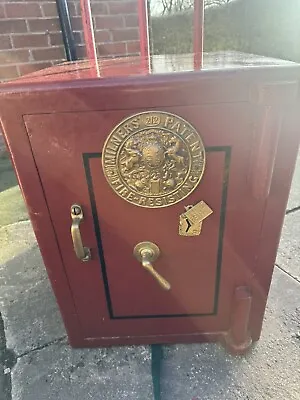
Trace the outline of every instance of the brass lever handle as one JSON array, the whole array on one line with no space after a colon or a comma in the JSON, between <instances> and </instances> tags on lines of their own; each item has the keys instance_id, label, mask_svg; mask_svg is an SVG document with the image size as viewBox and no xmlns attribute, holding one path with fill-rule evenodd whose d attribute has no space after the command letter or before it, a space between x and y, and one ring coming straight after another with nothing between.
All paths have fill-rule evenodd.
<instances>
[{"instance_id":1,"label":"brass lever handle","mask_svg":"<svg viewBox=\"0 0 300 400\"><path fill-rule=\"evenodd\" d=\"M171 286L169 282L158 273L154 268L152 264L158 257L160 253L160 251L157 245L151 242L141 242L136 245L134 249L134 255L138 261L140 261L142 265L157 281L161 287L165 290L170 290Z\"/></svg>"},{"instance_id":2,"label":"brass lever handle","mask_svg":"<svg viewBox=\"0 0 300 400\"><path fill-rule=\"evenodd\" d=\"M71 215L72 221L71 230L71 234L74 248L77 258L84 262L89 261L91 258L91 254L90 249L83 246L80 230L80 223L84 220L84 216L83 211L80 205L76 204L75 204L71 206Z\"/></svg>"}]
</instances>

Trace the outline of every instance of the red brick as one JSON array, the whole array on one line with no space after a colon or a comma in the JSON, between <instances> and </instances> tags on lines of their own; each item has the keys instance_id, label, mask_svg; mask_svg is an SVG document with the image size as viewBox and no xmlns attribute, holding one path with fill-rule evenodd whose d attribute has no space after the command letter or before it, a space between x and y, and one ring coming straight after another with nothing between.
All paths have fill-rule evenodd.
<instances>
[{"instance_id":1,"label":"red brick","mask_svg":"<svg viewBox=\"0 0 300 400\"><path fill-rule=\"evenodd\" d=\"M53 46L58 46L63 45L63 37L61 32L57 32L55 33L51 33L49 34L50 40L50 45ZM74 35L74 39L76 44L82 44L82 41L81 32L74 32L73 35Z\"/></svg>"},{"instance_id":2,"label":"red brick","mask_svg":"<svg viewBox=\"0 0 300 400\"><path fill-rule=\"evenodd\" d=\"M136 28L128 28L126 29L121 29L113 30L112 32L113 36L113 40L117 42L118 41L124 41L137 40L139 37L138 29Z\"/></svg>"},{"instance_id":3,"label":"red brick","mask_svg":"<svg viewBox=\"0 0 300 400\"><path fill-rule=\"evenodd\" d=\"M109 31L107 30L100 30L95 32L95 39L96 43L100 43L109 41L111 40L111 36Z\"/></svg>"},{"instance_id":4,"label":"red brick","mask_svg":"<svg viewBox=\"0 0 300 400\"><path fill-rule=\"evenodd\" d=\"M78 2L74 2L68 1L69 12L70 16L74 16L81 15L81 13L77 13L77 9L76 4ZM79 7L80 9L80 4Z\"/></svg>"},{"instance_id":5,"label":"red brick","mask_svg":"<svg viewBox=\"0 0 300 400\"><path fill-rule=\"evenodd\" d=\"M108 3L109 9L110 14L116 15L117 14L122 14L120 15L129 14L137 13L137 0L133 1L132 0L130 1L123 0L121 1L116 1L110 2Z\"/></svg>"},{"instance_id":6,"label":"red brick","mask_svg":"<svg viewBox=\"0 0 300 400\"><path fill-rule=\"evenodd\" d=\"M1 36L0 41L0 50L3 50L12 48L11 41L9 36ZM0 23L1 25L1 21Z\"/></svg>"},{"instance_id":7,"label":"red brick","mask_svg":"<svg viewBox=\"0 0 300 400\"><path fill-rule=\"evenodd\" d=\"M140 42L138 41L134 41L130 42L127 42L127 53L130 54L139 54L140 52Z\"/></svg>"},{"instance_id":8,"label":"red brick","mask_svg":"<svg viewBox=\"0 0 300 400\"><path fill-rule=\"evenodd\" d=\"M24 20L1 20L0 27L0 34L7 33L22 33L27 32L27 28L26 23Z\"/></svg>"},{"instance_id":9,"label":"red brick","mask_svg":"<svg viewBox=\"0 0 300 400\"><path fill-rule=\"evenodd\" d=\"M58 16L58 11L57 7L56 2L46 2L41 4L42 10L43 15L46 17L53 17ZM75 4L74 2L69 2L68 0L68 4L69 12L70 16L76 16L77 14Z\"/></svg>"},{"instance_id":10,"label":"red brick","mask_svg":"<svg viewBox=\"0 0 300 400\"><path fill-rule=\"evenodd\" d=\"M52 46L56 46L63 45L63 39L61 31L56 33L51 33L49 34L50 40L50 45Z\"/></svg>"},{"instance_id":11,"label":"red brick","mask_svg":"<svg viewBox=\"0 0 300 400\"><path fill-rule=\"evenodd\" d=\"M37 61L59 60L65 59L65 54L64 49L61 45L61 47L56 47L41 49L32 50L33 59Z\"/></svg>"},{"instance_id":12,"label":"red brick","mask_svg":"<svg viewBox=\"0 0 300 400\"><path fill-rule=\"evenodd\" d=\"M4 19L5 18L4 5L0 5L0 19Z\"/></svg>"},{"instance_id":13,"label":"red brick","mask_svg":"<svg viewBox=\"0 0 300 400\"><path fill-rule=\"evenodd\" d=\"M83 33L78 31L79 32L73 32L74 38L76 44L83 44Z\"/></svg>"},{"instance_id":14,"label":"red brick","mask_svg":"<svg viewBox=\"0 0 300 400\"><path fill-rule=\"evenodd\" d=\"M107 4L104 2L97 2L99 3L92 2L91 4L91 8L92 14L93 16L107 14L108 12Z\"/></svg>"},{"instance_id":15,"label":"red brick","mask_svg":"<svg viewBox=\"0 0 300 400\"><path fill-rule=\"evenodd\" d=\"M83 29L82 25L82 21L81 17L73 17L71 20L71 24L73 31L82 31Z\"/></svg>"},{"instance_id":16,"label":"red brick","mask_svg":"<svg viewBox=\"0 0 300 400\"><path fill-rule=\"evenodd\" d=\"M10 67L4 66L0 66L0 80L8 79L12 79L18 77L18 71L16 66L8 66Z\"/></svg>"},{"instance_id":17,"label":"red brick","mask_svg":"<svg viewBox=\"0 0 300 400\"><path fill-rule=\"evenodd\" d=\"M80 16L81 14L81 10L80 3L79 1L75 1L74 4L76 13L74 15Z\"/></svg>"},{"instance_id":18,"label":"red brick","mask_svg":"<svg viewBox=\"0 0 300 400\"><path fill-rule=\"evenodd\" d=\"M95 23L96 29L111 29L120 28L124 27L124 21L122 17L123 16L116 15L114 16L103 16L95 17Z\"/></svg>"},{"instance_id":19,"label":"red brick","mask_svg":"<svg viewBox=\"0 0 300 400\"><path fill-rule=\"evenodd\" d=\"M58 11L57 6L55 1L50 1L46 0L44 1L46 2L41 4L43 15L46 17L53 17L58 16ZM76 6L74 2L68 1L67 0L69 12L70 16L74 16L78 15L76 10ZM37 0L40 1L42 0Z\"/></svg>"},{"instance_id":20,"label":"red brick","mask_svg":"<svg viewBox=\"0 0 300 400\"><path fill-rule=\"evenodd\" d=\"M43 15L46 17L56 17L58 14L57 6L55 2L52 3L50 2L48 3L41 4Z\"/></svg>"},{"instance_id":21,"label":"red brick","mask_svg":"<svg viewBox=\"0 0 300 400\"><path fill-rule=\"evenodd\" d=\"M132 15L126 15L124 16L125 20L125 26L128 27L138 27L139 25L138 16L134 14Z\"/></svg>"},{"instance_id":22,"label":"red brick","mask_svg":"<svg viewBox=\"0 0 300 400\"><path fill-rule=\"evenodd\" d=\"M22 64L18 65L19 73L21 75L23 75L38 71L48 67L52 66L52 64L49 60L49 62L36 63L32 63Z\"/></svg>"},{"instance_id":23,"label":"red brick","mask_svg":"<svg viewBox=\"0 0 300 400\"><path fill-rule=\"evenodd\" d=\"M86 53L86 49L84 45L82 46L77 46L76 49L76 53L78 58L81 59L85 59L87 57Z\"/></svg>"},{"instance_id":24,"label":"red brick","mask_svg":"<svg viewBox=\"0 0 300 400\"><path fill-rule=\"evenodd\" d=\"M26 35L12 35L12 37L13 47L18 48L24 48L29 47L27 48L42 47L46 47L48 44L48 39L46 34L28 34Z\"/></svg>"},{"instance_id":25,"label":"red brick","mask_svg":"<svg viewBox=\"0 0 300 400\"><path fill-rule=\"evenodd\" d=\"M120 43L112 43L102 44L97 46L99 56L116 55L125 55L126 53L126 43Z\"/></svg>"},{"instance_id":26,"label":"red brick","mask_svg":"<svg viewBox=\"0 0 300 400\"><path fill-rule=\"evenodd\" d=\"M28 20L29 28L30 32L41 32L45 33L50 32L60 32L60 25L58 17L56 18L42 18L34 20Z\"/></svg>"},{"instance_id":27,"label":"red brick","mask_svg":"<svg viewBox=\"0 0 300 400\"><path fill-rule=\"evenodd\" d=\"M0 52L0 65L7 64L15 64L29 61L30 59L30 54L29 50L10 50L6 51Z\"/></svg>"},{"instance_id":28,"label":"red brick","mask_svg":"<svg viewBox=\"0 0 300 400\"><path fill-rule=\"evenodd\" d=\"M5 4L6 14L7 18L19 18L34 17L38 17L42 16L41 10L39 4L37 3L30 3L24 2L26 3L9 3Z\"/></svg>"}]
</instances>

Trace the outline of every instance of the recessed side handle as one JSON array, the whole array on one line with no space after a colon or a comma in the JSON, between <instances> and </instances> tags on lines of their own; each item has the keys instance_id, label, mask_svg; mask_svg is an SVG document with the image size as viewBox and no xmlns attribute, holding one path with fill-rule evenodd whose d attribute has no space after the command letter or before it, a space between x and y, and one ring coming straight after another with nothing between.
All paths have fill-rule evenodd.
<instances>
[{"instance_id":1,"label":"recessed side handle","mask_svg":"<svg viewBox=\"0 0 300 400\"><path fill-rule=\"evenodd\" d=\"M81 234L80 229L80 225L83 220L84 220L84 216L83 211L81 206L77 204L73 204L71 207L71 216L72 220L71 231L71 235L73 243L74 250L77 257L79 259L84 262L88 262L91 258L91 253L89 248L83 246Z\"/></svg>"}]
</instances>

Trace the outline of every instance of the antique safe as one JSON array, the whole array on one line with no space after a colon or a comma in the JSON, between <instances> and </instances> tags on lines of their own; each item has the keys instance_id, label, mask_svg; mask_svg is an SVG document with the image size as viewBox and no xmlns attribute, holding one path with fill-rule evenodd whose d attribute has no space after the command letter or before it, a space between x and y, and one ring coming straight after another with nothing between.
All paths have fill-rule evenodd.
<instances>
[{"instance_id":1,"label":"antique safe","mask_svg":"<svg viewBox=\"0 0 300 400\"><path fill-rule=\"evenodd\" d=\"M235 53L220 56L207 54L199 71L194 69L195 56L154 56L151 61L151 73L143 68L139 58L102 61L101 78L92 77L93 62L70 63L51 68L0 86L0 110L1 124L41 251L65 324L71 345L75 347L126 344L222 341L233 351L243 352L259 337L300 138L299 95L300 66L294 63Z\"/></svg>"}]
</instances>

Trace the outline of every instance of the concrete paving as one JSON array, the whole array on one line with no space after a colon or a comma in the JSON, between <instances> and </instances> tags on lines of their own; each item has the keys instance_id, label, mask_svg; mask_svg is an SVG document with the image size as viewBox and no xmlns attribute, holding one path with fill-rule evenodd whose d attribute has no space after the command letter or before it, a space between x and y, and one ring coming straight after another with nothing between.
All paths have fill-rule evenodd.
<instances>
[{"instance_id":1,"label":"concrete paving","mask_svg":"<svg viewBox=\"0 0 300 400\"><path fill-rule=\"evenodd\" d=\"M300 210L296 210L298 211L286 215L282 232L279 251L277 255L276 264L300 282Z\"/></svg>"},{"instance_id":2,"label":"concrete paving","mask_svg":"<svg viewBox=\"0 0 300 400\"><path fill-rule=\"evenodd\" d=\"M300 319L300 288L298 283L281 271L275 270L272 287L267 309L262 336L250 353L243 357L233 357L227 354L220 346L210 344L206 345L172 346L167 347L165 359L163 365L162 400L197 400L247 400L276 399L300 400L300 338L298 334Z\"/></svg>"},{"instance_id":3,"label":"concrete paving","mask_svg":"<svg viewBox=\"0 0 300 400\"><path fill-rule=\"evenodd\" d=\"M287 206L287 211L290 212L294 210L299 208L300 210L300 153L299 153L293 178L291 191L290 194Z\"/></svg>"},{"instance_id":4,"label":"concrete paving","mask_svg":"<svg viewBox=\"0 0 300 400\"><path fill-rule=\"evenodd\" d=\"M0 227L1 254L0 259L0 309L2 316L0 320L0 400L85 400L90 399L117 400L153 400L151 376L150 346L115 347L106 349L72 349L68 346L64 328L47 277L39 251L29 221L22 221ZM162 363L162 387L161 400L300 400L300 275L299 271L300 249L300 165L299 161L293 184L279 250L261 339L246 357L231 357L218 344L164 346L164 355Z\"/></svg>"}]
</instances>

